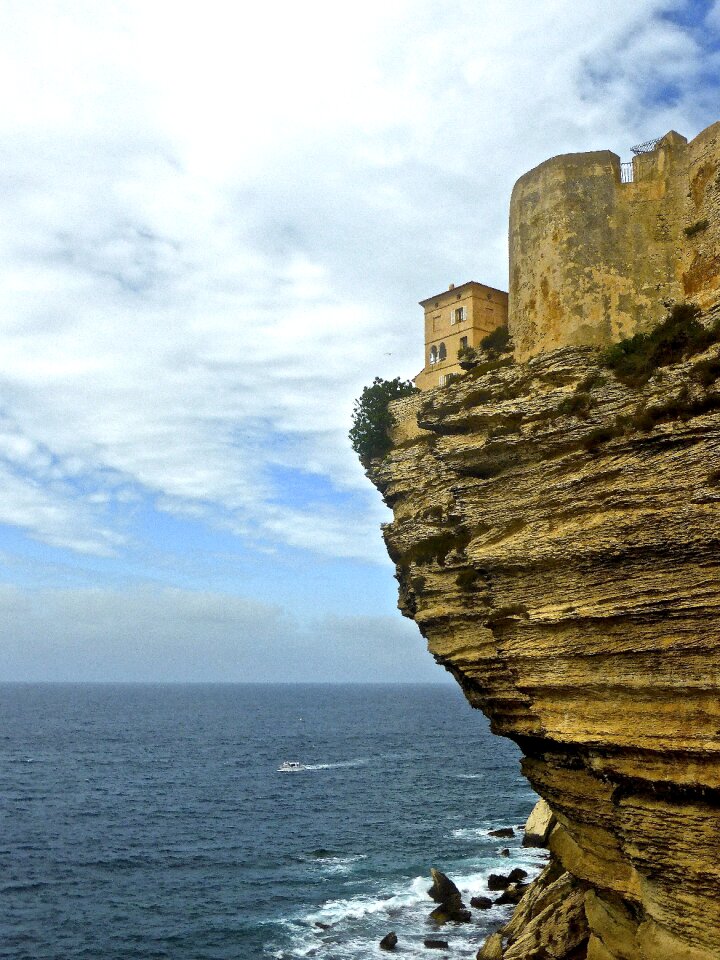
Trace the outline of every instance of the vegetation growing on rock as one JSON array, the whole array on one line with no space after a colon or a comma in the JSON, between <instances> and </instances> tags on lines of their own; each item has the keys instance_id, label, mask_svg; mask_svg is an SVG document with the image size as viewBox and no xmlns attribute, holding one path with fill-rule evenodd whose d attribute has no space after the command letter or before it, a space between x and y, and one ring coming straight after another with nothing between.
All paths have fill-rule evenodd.
<instances>
[{"instance_id":1,"label":"vegetation growing on rock","mask_svg":"<svg viewBox=\"0 0 720 960\"><path fill-rule=\"evenodd\" d=\"M507 324L497 327L483 338L478 346L474 348L468 346L461 348L458 352L458 359L462 368L467 371L474 370L479 366L483 367L482 373L488 371L486 365L496 363L501 360L512 362L508 355L512 353L513 345Z\"/></svg>"},{"instance_id":2,"label":"vegetation growing on rock","mask_svg":"<svg viewBox=\"0 0 720 960\"><path fill-rule=\"evenodd\" d=\"M697 234L706 230L710 225L710 221L706 218L702 218L691 225L684 228L683 233L689 238Z\"/></svg>"},{"instance_id":3,"label":"vegetation growing on rock","mask_svg":"<svg viewBox=\"0 0 720 960\"><path fill-rule=\"evenodd\" d=\"M353 424L348 437L363 466L368 466L371 460L382 457L391 449L391 442L389 432L394 420L388 408L390 402L419 392L411 381L404 381L398 377L389 381L376 377L372 385L364 388L360 397L355 401L352 418Z\"/></svg>"},{"instance_id":4,"label":"vegetation growing on rock","mask_svg":"<svg viewBox=\"0 0 720 960\"><path fill-rule=\"evenodd\" d=\"M689 303L679 303L672 306L664 320L648 333L639 333L610 346L601 353L600 358L602 364L613 371L621 382L629 386L638 387L644 385L658 368L675 363L701 352L720 339L720 330L717 324L708 330L699 320L701 313L698 307Z\"/></svg>"},{"instance_id":5,"label":"vegetation growing on rock","mask_svg":"<svg viewBox=\"0 0 720 960\"><path fill-rule=\"evenodd\" d=\"M497 327L487 335L480 342L480 349L491 355L491 357L498 358L500 355L511 352L513 348L511 336L507 325Z\"/></svg>"}]
</instances>

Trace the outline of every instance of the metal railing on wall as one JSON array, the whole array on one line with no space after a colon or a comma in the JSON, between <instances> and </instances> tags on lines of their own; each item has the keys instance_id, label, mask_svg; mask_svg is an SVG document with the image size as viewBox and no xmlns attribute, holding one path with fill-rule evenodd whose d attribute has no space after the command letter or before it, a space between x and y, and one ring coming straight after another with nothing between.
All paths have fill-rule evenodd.
<instances>
[{"instance_id":1,"label":"metal railing on wall","mask_svg":"<svg viewBox=\"0 0 720 960\"><path fill-rule=\"evenodd\" d=\"M631 148L634 155L644 155L653 152L662 139L662 137L658 137L635 146Z\"/></svg>"},{"instance_id":2,"label":"metal railing on wall","mask_svg":"<svg viewBox=\"0 0 720 960\"><path fill-rule=\"evenodd\" d=\"M644 179L644 175L647 169L648 161L652 162L649 156L655 151L662 138L656 138L634 146L631 149L635 157L635 161L621 162L621 183L632 183L640 179Z\"/></svg>"}]
</instances>

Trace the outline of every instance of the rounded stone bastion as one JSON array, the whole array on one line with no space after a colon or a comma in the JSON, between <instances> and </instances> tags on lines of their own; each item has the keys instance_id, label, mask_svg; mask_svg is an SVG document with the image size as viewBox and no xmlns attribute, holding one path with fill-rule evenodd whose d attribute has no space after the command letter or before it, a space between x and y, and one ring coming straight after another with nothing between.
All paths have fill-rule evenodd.
<instances>
[{"instance_id":1,"label":"rounded stone bastion","mask_svg":"<svg viewBox=\"0 0 720 960\"><path fill-rule=\"evenodd\" d=\"M508 322L519 360L565 345L603 345L652 327L665 314L667 300L693 300L705 311L720 301L720 121L703 130L691 143L673 130L625 165L612 151L566 154L549 159L520 178L512 191L509 228L510 272Z\"/></svg>"}]
</instances>

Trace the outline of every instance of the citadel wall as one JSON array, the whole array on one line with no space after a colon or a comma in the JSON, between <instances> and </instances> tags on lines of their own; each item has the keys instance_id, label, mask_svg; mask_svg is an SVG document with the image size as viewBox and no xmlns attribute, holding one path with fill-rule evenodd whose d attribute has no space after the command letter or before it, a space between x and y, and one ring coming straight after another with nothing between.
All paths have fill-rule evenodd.
<instances>
[{"instance_id":1,"label":"citadel wall","mask_svg":"<svg viewBox=\"0 0 720 960\"><path fill-rule=\"evenodd\" d=\"M715 123L690 142L673 131L666 135L651 153L638 155L633 162L633 182L622 182L620 158L610 151L570 154L549 159L520 178L513 189L510 208L510 262L509 325L519 360L561 346L608 343L652 327L664 314L663 300L693 300L706 310L720 298L720 123Z\"/></svg>"}]
</instances>

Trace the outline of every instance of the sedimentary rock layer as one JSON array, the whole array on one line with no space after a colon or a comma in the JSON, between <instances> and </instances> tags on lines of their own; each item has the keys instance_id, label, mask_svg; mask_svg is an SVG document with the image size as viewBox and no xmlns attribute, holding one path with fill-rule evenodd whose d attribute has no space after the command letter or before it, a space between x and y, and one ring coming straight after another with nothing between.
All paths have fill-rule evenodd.
<instances>
[{"instance_id":1,"label":"sedimentary rock layer","mask_svg":"<svg viewBox=\"0 0 720 960\"><path fill-rule=\"evenodd\" d=\"M700 357L659 371L642 389L626 387L600 366L592 349L568 348L466 377L448 387L402 400L392 408L397 421L392 452L368 471L395 514L383 533L400 583L400 608L417 622L435 659L454 674L470 702L490 716L494 731L512 738L522 747L524 773L558 818L549 846L583 897L589 932L584 951L594 960L718 960L720 953L720 385L712 382L720 357L717 345ZM536 956L513 945L512 958Z\"/></svg>"}]
</instances>

